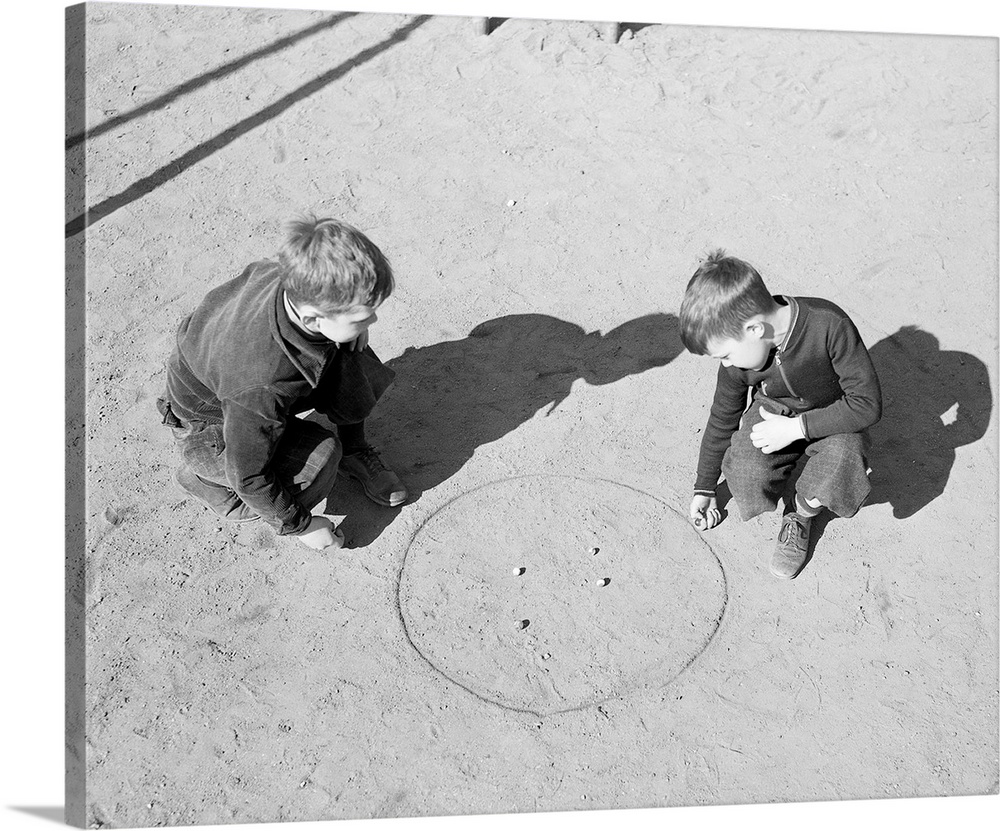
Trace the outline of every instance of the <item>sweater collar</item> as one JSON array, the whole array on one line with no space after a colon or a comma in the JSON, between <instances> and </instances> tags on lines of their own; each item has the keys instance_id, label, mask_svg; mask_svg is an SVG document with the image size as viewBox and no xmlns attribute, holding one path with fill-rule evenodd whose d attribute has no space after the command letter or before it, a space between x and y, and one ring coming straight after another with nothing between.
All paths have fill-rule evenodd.
<instances>
[{"instance_id":1,"label":"sweater collar","mask_svg":"<svg viewBox=\"0 0 1000 831\"><path fill-rule=\"evenodd\" d=\"M801 327L801 320L803 316L802 309L798 301L793 296L778 295L789 307L791 312L789 326L777 350L779 354L784 352L797 340Z\"/></svg>"},{"instance_id":2,"label":"sweater collar","mask_svg":"<svg viewBox=\"0 0 1000 831\"><path fill-rule=\"evenodd\" d=\"M290 319L285 309L284 296L280 280L275 280L271 308L271 328L274 338L292 363L313 388L317 387L324 370L337 351L337 344L327 339L311 339L298 329Z\"/></svg>"}]
</instances>

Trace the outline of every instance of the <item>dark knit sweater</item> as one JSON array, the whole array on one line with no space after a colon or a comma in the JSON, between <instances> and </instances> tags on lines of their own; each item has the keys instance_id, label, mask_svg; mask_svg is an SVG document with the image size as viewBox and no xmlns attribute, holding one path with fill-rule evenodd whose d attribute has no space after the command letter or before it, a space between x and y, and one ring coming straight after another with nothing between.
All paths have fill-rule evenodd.
<instances>
[{"instance_id":1,"label":"dark knit sweater","mask_svg":"<svg viewBox=\"0 0 1000 831\"><path fill-rule=\"evenodd\" d=\"M249 265L242 275L213 289L179 327L176 344L167 366L166 397L175 416L188 423L223 424L227 482L246 503L281 534L298 534L307 528L312 515L290 494L271 467L289 417L314 409L338 425L363 421L393 377L393 371L383 365L369 346L363 351L340 350L337 344L324 338L310 338L294 326L285 311L277 263L264 261Z\"/></svg>"},{"instance_id":2,"label":"dark knit sweater","mask_svg":"<svg viewBox=\"0 0 1000 831\"><path fill-rule=\"evenodd\" d=\"M807 441L839 433L859 432L877 422L881 416L881 391L877 375L867 350L854 324L842 309L825 299L801 297L776 297L776 302L791 305L791 324L782 345L774 350L762 370L749 370L719 365L715 394L707 426L702 440L695 486L695 493L713 494L720 478L723 457L747 407L748 389L761 394L787 409L786 416L802 416L802 425Z\"/></svg>"}]
</instances>

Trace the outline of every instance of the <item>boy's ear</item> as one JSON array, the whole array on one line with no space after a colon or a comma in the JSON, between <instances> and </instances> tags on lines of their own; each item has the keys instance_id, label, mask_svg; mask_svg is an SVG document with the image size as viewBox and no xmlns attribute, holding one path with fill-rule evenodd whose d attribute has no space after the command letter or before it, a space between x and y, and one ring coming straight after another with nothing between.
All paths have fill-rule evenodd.
<instances>
[{"instance_id":1,"label":"boy's ear","mask_svg":"<svg viewBox=\"0 0 1000 831\"><path fill-rule=\"evenodd\" d=\"M765 333L765 327L762 321L755 319L751 319L744 324L744 334L751 337L759 338L763 337Z\"/></svg>"},{"instance_id":2,"label":"boy's ear","mask_svg":"<svg viewBox=\"0 0 1000 831\"><path fill-rule=\"evenodd\" d=\"M317 324L318 316L314 314L303 314L300 319L304 327L310 331L315 332L319 331Z\"/></svg>"}]
</instances>

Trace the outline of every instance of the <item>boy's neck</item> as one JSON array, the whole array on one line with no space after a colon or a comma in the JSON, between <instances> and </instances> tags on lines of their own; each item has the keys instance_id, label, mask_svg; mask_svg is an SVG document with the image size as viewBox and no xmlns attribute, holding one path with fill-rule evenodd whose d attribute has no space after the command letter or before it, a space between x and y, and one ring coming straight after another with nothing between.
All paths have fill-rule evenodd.
<instances>
[{"instance_id":1,"label":"boy's neck","mask_svg":"<svg viewBox=\"0 0 1000 831\"><path fill-rule=\"evenodd\" d=\"M301 319L288 297L286 292L282 291L282 299L285 312L293 326L301 331L306 332L305 328L302 323Z\"/></svg>"},{"instance_id":2,"label":"boy's neck","mask_svg":"<svg viewBox=\"0 0 1000 831\"><path fill-rule=\"evenodd\" d=\"M791 305L787 303L782 304L776 304L773 310L764 316L764 321L771 331L770 339L772 347L780 347L787 335L791 325L792 315Z\"/></svg>"}]
</instances>

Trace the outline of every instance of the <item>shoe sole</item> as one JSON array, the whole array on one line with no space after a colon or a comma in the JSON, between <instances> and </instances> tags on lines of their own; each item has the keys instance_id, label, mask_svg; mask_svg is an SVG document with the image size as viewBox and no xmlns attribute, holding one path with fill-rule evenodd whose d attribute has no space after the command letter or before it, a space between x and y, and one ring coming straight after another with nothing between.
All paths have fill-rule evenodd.
<instances>
[{"instance_id":1,"label":"shoe sole","mask_svg":"<svg viewBox=\"0 0 1000 831\"><path fill-rule=\"evenodd\" d=\"M806 557L796 570L792 574L778 572L774 569L773 564L769 564L769 571L775 578L785 580L791 580L798 576L803 570L807 564L808 560L808 555Z\"/></svg>"},{"instance_id":2,"label":"shoe sole","mask_svg":"<svg viewBox=\"0 0 1000 831\"><path fill-rule=\"evenodd\" d=\"M777 573L773 568L769 568L771 575L778 579L785 580L791 580L796 578L802 571L804 566L798 569L798 570L791 574Z\"/></svg>"}]
</instances>

